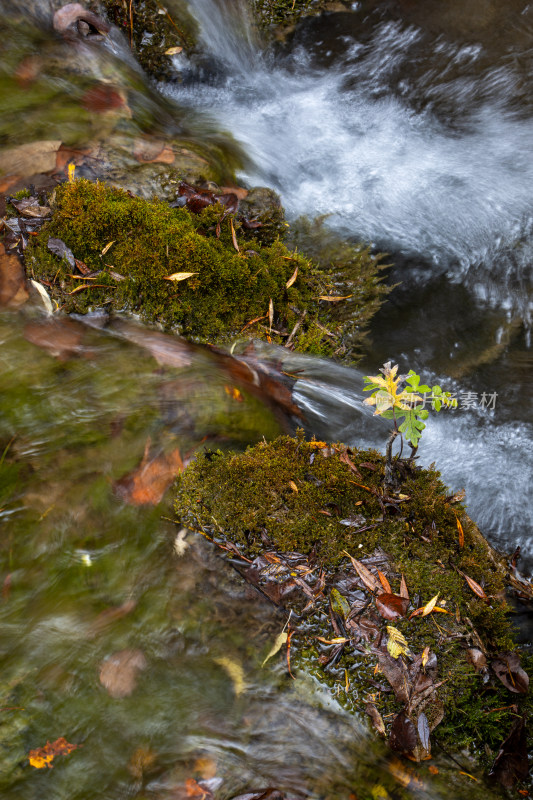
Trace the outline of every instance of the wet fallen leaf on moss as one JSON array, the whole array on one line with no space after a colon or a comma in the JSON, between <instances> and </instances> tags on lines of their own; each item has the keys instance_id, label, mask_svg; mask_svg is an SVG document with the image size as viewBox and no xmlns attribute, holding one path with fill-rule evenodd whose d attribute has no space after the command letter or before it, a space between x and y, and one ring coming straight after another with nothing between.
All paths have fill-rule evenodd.
<instances>
[{"instance_id":1,"label":"wet fallen leaf on moss","mask_svg":"<svg viewBox=\"0 0 533 800\"><path fill-rule=\"evenodd\" d=\"M376 706L373 703L369 702L365 706L365 711L370 718L372 722L373 726L380 736L385 736L386 731L383 719Z\"/></svg>"},{"instance_id":2,"label":"wet fallen leaf on moss","mask_svg":"<svg viewBox=\"0 0 533 800\"><path fill-rule=\"evenodd\" d=\"M29 752L29 764L38 769L46 767L53 768L52 762L55 756L60 755L65 755L70 753L74 750L82 746L80 745L68 743L63 736L51 743L48 741L44 747L34 749Z\"/></svg>"},{"instance_id":3,"label":"wet fallen leaf on moss","mask_svg":"<svg viewBox=\"0 0 533 800\"><path fill-rule=\"evenodd\" d=\"M168 48L165 52L165 55L172 56L176 55L182 52L183 51L183 47L177 46L176 46Z\"/></svg>"},{"instance_id":4,"label":"wet fallen leaf on moss","mask_svg":"<svg viewBox=\"0 0 533 800\"><path fill-rule=\"evenodd\" d=\"M481 599L488 603L490 603L489 599L482 587L473 579L464 573L458 570L459 574L461 574L465 579L471 590Z\"/></svg>"},{"instance_id":5,"label":"wet fallen leaf on moss","mask_svg":"<svg viewBox=\"0 0 533 800\"><path fill-rule=\"evenodd\" d=\"M391 593L384 593L376 597L376 607L381 616L385 619L391 620L398 619L405 616L409 603L407 599Z\"/></svg>"},{"instance_id":6,"label":"wet fallen leaf on moss","mask_svg":"<svg viewBox=\"0 0 533 800\"><path fill-rule=\"evenodd\" d=\"M196 272L177 272L179 273L174 273L168 276L165 276L164 279L167 280L177 282L185 280L200 273Z\"/></svg>"},{"instance_id":7,"label":"wet fallen leaf on moss","mask_svg":"<svg viewBox=\"0 0 533 800\"><path fill-rule=\"evenodd\" d=\"M520 664L520 658L517 652L501 652L491 663L491 667L498 678L511 692L519 694L527 694L529 686L529 677Z\"/></svg>"},{"instance_id":8,"label":"wet fallen leaf on moss","mask_svg":"<svg viewBox=\"0 0 533 800\"><path fill-rule=\"evenodd\" d=\"M408 600L409 600L409 594L407 586L404 575L402 573L401 580L400 589L399 593L401 597L403 597Z\"/></svg>"},{"instance_id":9,"label":"wet fallen leaf on moss","mask_svg":"<svg viewBox=\"0 0 533 800\"><path fill-rule=\"evenodd\" d=\"M378 571L378 576L381 583L383 587L385 593L389 594L393 594L392 589L388 580L384 574L379 570Z\"/></svg>"},{"instance_id":10,"label":"wet fallen leaf on moss","mask_svg":"<svg viewBox=\"0 0 533 800\"><path fill-rule=\"evenodd\" d=\"M391 656L395 659L399 658L400 655L406 655L409 651L408 642L400 631L392 626L387 626L388 638L387 645L387 649Z\"/></svg>"},{"instance_id":11,"label":"wet fallen leaf on moss","mask_svg":"<svg viewBox=\"0 0 533 800\"><path fill-rule=\"evenodd\" d=\"M76 261L71 249L60 239L50 237L47 242L47 249L61 259L65 259L73 270L76 265Z\"/></svg>"},{"instance_id":12,"label":"wet fallen leaf on moss","mask_svg":"<svg viewBox=\"0 0 533 800\"><path fill-rule=\"evenodd\" d=\"M464 531L461 522L457 516L456 517L456 523L458 531L458 539L459 547L462 548L464 547Z\"/></svg>"},{"instance_id":13,"label":"wet fallen leaf on moss","mask_svg":"<svg viewBox=\"0 0 533 800\"><path fill-rule=\"evenodd\" d=\"M286 284L286 289L290 288L295 282L297 278L298 274L298 267L297 265L294 272L292 275L289 279Z\"/></svg>"},{"instance_id":14,"label":"wet fallen leaf on moss","mask_svg":"<svg viewBox=\"0 0 533 800\"><path fill-rule=\"evenodd\" d=\"M354 295L349 294L351 295L343 296L331 296L327 295L319 296L315 299L317 299L330 302L337 302L348 299Z\"/></svg>"},{"instance_id":15,"label":"wet fallen leaf on moss","mask_svg":"<svg viewBox=\"0 0 533 800\"><path fill-rule=\"evenodd\" d=\"M351 556L347 551L343 551L350 559L354 568L365 586L372 592L381 592L381 584L364 564Z\"/></svg>"}]
</instances>

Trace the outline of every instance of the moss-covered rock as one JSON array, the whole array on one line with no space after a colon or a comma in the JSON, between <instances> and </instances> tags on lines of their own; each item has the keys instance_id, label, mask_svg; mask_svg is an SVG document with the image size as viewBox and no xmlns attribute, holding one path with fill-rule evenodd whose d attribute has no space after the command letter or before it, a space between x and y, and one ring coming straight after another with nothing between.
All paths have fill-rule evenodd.
<instances>
[{"instance_id":1,"label":"moss-covered rock","mask_svg":"<svg viewBox=\"0 0 533 800\"><path fill-rule=\"evenodd\" d=\"M416 726L422 712L440 744L456 752L468 746L474 762L490 765L514 720L531 707L530 695L509 691L489 668L499 654L516 651L513 628L505 599L506 567L504 559L493 550L441 480L435 468L421 469L405 463L401 495L395 499L383 493L384 457L375 451L348 450L345 446L306 441L300 436L259 443L241 454L217 452L199 456L180 478L175 509L180 521L223 545L229 542L252 564L244 575L273 600L294 613L291 661L314 674L352 711L363 711L370 704L380 715L388 735L393 721L404 711ZM387 647L391 636L390 624L405 637L410 651L394 662ZM427 605L437 594L440 613L411 614ZM381 613L379 601L392 608L406 603L397 618ZM367 566L373 591L348 556ZM402 575L411 599L403 601L399 597ZM413 749L416 758L425 758L420 741ZM464 545L459 544L458 519L463 523ZM422 673L427 697L418 698ZM479 597L464 576L482 588ZM531 657L524 663L531 674ZM420 667L424 651L427 667ZM477 657L485 664L472 666Z\"/></svg>"},{"instance_id":2,"label":"moss-covered rock","mask_svg":"<svg viewBox=\"0 0 533 800\"><path fill-rule=\"evenodd\" d=\"M173 208L161 201L148 201L103 184L80 180L58 186L53 203L53 216L26 252L26 266L36 279L45 282L51 296L64 311L83 313L100 305L137 313L145 320L158 323L200 341L226 341L243 331L282 344L288 341L299 350L342 355L354 354L364 332L358 323L357 310L366 302L373 303L387 291L379 283L380 260L363 248L340 284L338 271L323 273L307 258L290 250L278 239L267 245L243 235L240 219L216 203L193 215L187 208ZM77 270L48 251L49 238L61 239L81 263ZM344 322L337 320L331 308L353 300L354 316ZM320 298L351 295L338 303Z\"/></svg>"},{"instance_id":3,"label":"moss-covered rock","mask_svg":"<svg viewBox=\"0 0 533 800\"><path fill-rule=\"evenodd\" d=\"M317 15L329 11L344 11L351 4L337 0L293 0L256 0L248 0L256 24L263 30L273 29L278 37L283 37L301 19L307 16Z\"/></svg>"}]
</instances>

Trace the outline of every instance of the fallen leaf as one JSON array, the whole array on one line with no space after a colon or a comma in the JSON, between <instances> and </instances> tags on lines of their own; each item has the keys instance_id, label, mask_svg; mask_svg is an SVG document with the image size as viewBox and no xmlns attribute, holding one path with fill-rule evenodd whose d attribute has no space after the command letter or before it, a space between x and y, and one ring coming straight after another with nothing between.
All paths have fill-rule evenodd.
<instances>
[{"instance_id":1,"label":"fallen leaf","mask_svg":"<svg viewBox=\"0 0 533 800\"><path fill-rule=\"evenodd\" d=\"M172 56L176 55L182 52L183 51L183 47L177 46L176 46L168 48L165 52L165 55Z\"/></svg>"},{"instance_id":2,"label":"fallen leaf","mask_svg":"<svg viewBox=\"0 0 533 800\"><path fill-rule=\"evenodd\" d=\"M390 593L385 593L376 597L376 606L379 613L384 619L392 620L404 617L410 601L398 595Z\"/></svg>"},{"instance_id":3,"label":"fallen leaf","mask_svg":"<svg viewBox=\"0 0 533 800\"><path fill-rule=\"evenodd\" d=\"M262 663L261 666L264 667L267 661L271 658L278 653L282 646L286 643L288 638L288 634L286 631L282 631L277 637L274 644Z\"/></svg>"},{"instance_id":4,"label":"fallen leaf","mask_svg":"<svg viewBox=\"0 0 533 800\"><path fill-rule=\"evenodd\" d=\"M138 649L127 649L117 652L106 659L101 665L99 678L101 683L106 689L111 697L118 699L131 695L137 684L137 677L138 673L147 667L147 661L142 651Z\"/></svg>"},{"instance_id":5,"label":"fallen leaf","mask_svg":"<svg viewBox=\"0 0 533 800\"><path fill-rule=\"evenodd\" d=\"M518 653L514 652L501 652L497 656L491 663L491 667L494 672L500 681L513 693L527 694L529 685L529 677L520 664L520 659Z\"/></svg>"},{"instance_id":6,"label":"fallen leaf","mask_svg":"<svg viewBox=\"0 0 533 800\"><path fill-rule=\"evenodd\" d=\"M430 614L434 609L439 596L439 592L423 607L422 616L423 617L424 617Z\"/></svg>"},{"instance_id":7,"label":"fallen leaf","mask_svg":"<svg viewBox=\"0 0 533 800\"><path fill-rule=\"evenodd\" d=\"M143 458L137 468L121 478L114 483L114 490L123 500L131 505L157 505L178 474L183 470L185 466L178 448L168 454L160 454L151 458L148 453L149 447L149 442Z\"/></svg>"},{"instance_id":8,"label":"fallen leaf","mask_svg":"<svg viewBox=\"0 0 533 800\"><path fill-rule=\"evenodd\" d=\"M392 626L387 626L388 638L387 645L387 649L391 656L395 659L399 658L400 655L405 655L409 653L409 647L407 641L401 632Z\"/></svg>"},{"instance_id":9,"label":"fallen leaf","mask_svg":"<svg viewBox=\"0 0 533 800\"><path fill-rule=\"evenodd\" d=\"M269 325L269 329L271 330L272 328L274 312L273 299L272 301L272 297L269 301L268 317Z\"/></svg>"},{"instance_id":10,"label":"fallen leaf","mask_svg":"<svg viewBox=\"0 0 533 800\"><path fill-rule=\"evenodd\" d=\"M463 527L457 515L456 516L456 523L458 531L458 539L459 547L462 548L464 547L464 532Z\"/></svg>"},{"instance_id":11,"label":"fallen leaf","mask_svg":"<svg viewBox=\"0 0 533 800\"><path fill-rule=\"evenodd\" d=\"M426 646L423 651L421 655L421 661L422 667L426 668L425 667L427 663L430 651L430 647Z\"/></svg>"},{"instance_id":12,"label":"fallen leaf","mask_svg":"<svg viewBox=\"0 0 533 800\"><path fill-rule=\"evenodd\" d=\"M402 574L400 587L400 591L399 592L400 596L405 598L409 601L409 593L407 587L407 586L404 575Z\"/></svg>"},{"instance_id":13,"label":"fallen leaf","mask_svg":"<svg viewBox=\"0 0 533 800\"><path fill-rule=\"evenodd\" d=\"M380 592L382 587L379 581L375 577L367 568L366 566L356 559L351 556L347 551L343 551L350 559L354 568L364 584L371 592Z\"/></svg>"},{"instance_id":14,"label":"fallen leaf","mask_svg":"<svg viewBox=\"0 0 533 800\"><path fill-rule=\"evenodd\" d=\"M386 731L383 719L376 706L372 703L368 702L365 706L365 711L371 719L373 726L380 736L385 736Z\"/></svg>"},{"instance_id":15,"label":"fallen leaf","mask_svg":"<svg viewBox=\"0 0 533 800\"><path fill-rule=\"evenodd\" d=\"M44 747L34 749L29 752L29 764L38 769L46 767L53 768L52 761L56 755L66 755L83 745L70 744L63 736L51 743L48 741Z\"/></svg>"},{"instance_id":16,"label":"fallen leaf","mask_svg":"<svg viewBox=\"0 0 533 800\"><path fill-rule=\"evenodd\" d=\"M392 750L404 753L409 753L413 751L417 745L417 736L415 727L413 723L404 712L400 712L394 719L391 727L391 731L389 739L389 745Z\"/></svg>"},{"instance_id":17,"label":"fallen leaf","mask_svg":"<svg viewBox=\"0 0 533 800\"><path fill-rule=\"evenodd\" d=\"M487 660L485 656L481 650L477 648L469 648L467 651L467 658L474 667L477 672L481 672L485 670L487 666Z\"/></svg>"},{"instance_id":18,"label":"fallen leaf","mask_svg":"<svg viewBox=\"0 0 533 800\"><path fill-rule=\"evenodd\" d=\"M100 255L102 256L106 254L114 243L115 243L116 240L111 240L102 250Z\"/></svg>"},{"instance_id":19,"label":"fallen leaf","mask_svg":"<svg viewBox=\"0 0 533 800\"><path fill-rule=\"evenodd\" d=\"M177 282L185 280L195 275L200 274L197 272L177 272L163 278L166 280L173 281Z\"/></svg>"},{"instance_id":20,"label":"fallen leaf","mask_svg":"<svg viewBox=\"0 0 533 800\"><path fill-rule=\"evenodd\" d=\"M44 306L44 307L48 314L53 314L54 310L51 299L46 290L42 284L32 279L30 279L29 283L38 293Z\"/></svg>"},{"instance_id":21,"label":"fallen leaf","mask_svg":"<svg viewBox=\"0 0 533 800\"><path fill-rule=\"evenodd\" d=\"M331 296L325 295L323 296L319 296L315 299L317 299L330 302L337 302L348 299L354 295L340 296Z\"/></svg>"},{"instance_id":22,"label":"fallen leaf","mask_svg":"<svg viewBox=\"0 0 533 800\"><path fill-rule=\"evenodd\" d=\"M481 599L488 603L490 602L485 592L481 586L474 580L464 573L459 570L458 571L465 579L471 590Z\"/></svg>"},{"instance_id":23,"label":"fallen leaf","mask_svg":"<svg viewBox=\"0 0 533 800\"><path fill-rule=\"evenodd\" d=\"M286 285L286 289L290 288L295 282L297 278L298 274L298 265L297 265L294 272L287 282Z\"/></svg>"},{"instance_id":24,"label":"fallen leaf","mask_svg":"<svg viewBox=\"0 0 533 800\"><path fill-rule=\"evenodd\" d=\"M233 220L230 216L230 226L232 241L234 247L237 252L241 252L240 251L235 231L233 223Z\"/></svg>"},{"instance_id":25,"label":"fallen leaf","mask_svg":"<svg viewBox=\"0 0 533 800\"><path fill-rule=\"evenodd\" d=\"M426 751L430 751L430 729L429 725L428 720L424 712L419 714L417 724L418 735L419 735L422 745Z\"/></svg>"},{"instance_id":26,"label":"fallen leaf","mask_svg":"<svg viewBox=\"0 0 533 800\"><path fill-rule=\"evenodd\" d=\"M378 571L378 576L381 583L385 592L385 593L393 595L392 589L388 580L384 574L379 570Z\"/></svg>"},{"instance_id":27,"label":"fallen leaf","mask_svg":"<svg viewBox=\"0 0 533 800\"><path fill-rule=\"evenodd\" d=\"M73 270L76 266L76 261L72 251L61 239L55 238L49 238L47 242L47 249L52 253L62 259L64 258Z\"/></svg>"},{"instance_id":28,"label":"fallen leaf","mask_svg":"<svg viewBox=\"0 0 533 800\"><path fill-rule=\"evenodd\" d=\"M245 691L247 687L245 681L244 671L241 664L228 657L223 656L214 659L215 662L224 669L229 676L233 684L234 692L237 697Z\"/></svg>"},{"instance_id":29,"label":"fallen leaf","mask_svg":"<svg viewBox=\"0 0 533 800\"><path fill-rule=\"evenodd\" d=\"M506 788L513 788L518 781L527 780L529 773L527 739L524 715L513 722L508 736L502 745L497 755L489 775L492 779L497 781Z\"/></svg>"},{"instance_id":30,"label":"fallen leaf","mask_svg":"<svg viewBox=\"0 0 533 800\"><path fill-rule=\"evenodd\" d=\"M157 759L157 754L148 748L138 747L134 752L128 764L128 770L132 776L138 780L142 780L144 775L154 767Z\"/></svg>"}]
</instances>

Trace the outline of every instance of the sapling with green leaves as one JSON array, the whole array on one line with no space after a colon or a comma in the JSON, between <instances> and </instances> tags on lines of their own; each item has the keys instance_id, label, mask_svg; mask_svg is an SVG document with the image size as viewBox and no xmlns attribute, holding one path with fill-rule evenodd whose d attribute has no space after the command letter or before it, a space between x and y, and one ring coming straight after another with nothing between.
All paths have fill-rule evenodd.
<instances>
[{"instance_id":1,"label":"sapling with green leaves","mask_svg":"<svg viewBox=\"0 0 533 800\"><path fill-rule=\"evenodd\" d=\"M397 490L397 482L394 475L392 460L392 448L394 441L399 434L411 445L410 462L414 458L429 412L426 408L427 402L437 413L443 408L456 408L457 402L448 391L444 391L437 385L431 387L420 383L420 376L411 369L407 375L398 375L398 366L387 362L380 370L383 376L364 376L366 384L363 390L373 392L364 402L375 407L375 414L393 420L394 427L387 442L386 455L385 488L390 491Z\"/></svg>"}]
</instances>

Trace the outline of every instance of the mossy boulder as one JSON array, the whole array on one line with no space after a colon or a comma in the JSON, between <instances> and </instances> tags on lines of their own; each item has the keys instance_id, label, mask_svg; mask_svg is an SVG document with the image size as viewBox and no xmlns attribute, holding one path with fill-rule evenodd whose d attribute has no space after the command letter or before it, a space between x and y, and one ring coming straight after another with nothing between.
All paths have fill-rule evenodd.
<instances>
[{"instance_id":1,"label":"mossy boulder","mask_svg":"<svg viewBox=\"0 0 533 800\"><path fill-rule=\"evenodd\" d=\"M367 711L392 747L420 761L428 756L432 741L455 753L469 749L472 769L489 767L513 723L531 708L526 672L517 666L515 691L498 679L498 661L511 665L518 657L514 631L505 597L507 563L491 547L433 468L425 469L403 462L402 494L392 498L383 493L385 458L376 451L350 450L343 445L304 440L303 435L259 443L243 453L210 452L198 456L179 479L175 510L180 522L200 532L242 558L236 562L243 575L276 604L292 612L291 663L317 676L350 711ZM409 648L395 657L388 644L399 632ZM413 725L409 747L397 734L402 725ZM412 613L427 606L438 595L437 611ZM531 675L533 659L525 653L522 664ZM422 712L428 739L420 731ZM459 533L458 520L462 524L464 543Z\"/></svg>"},{"instance_id":2,"label":"mossy boulder","mask_svg":"<svg viewBox=\"0 0 533 800\"><path fill-rule=\"evenodd\" d=\"M309 16L314 16L326 12L345 11L352 4L338 0L293 0L256 0L248 0L253 17L258 27L265 32L274 31L276 38L282 38L290 32L298 21Z\"/></svg>"},{"instance_id":3,"label":"mossy boulder","mask_svg":"<svg viewBox=\"0 0 533 800\"><path fill-rule=\"evenodd\" d=\"M332 355L354 356L365 332L358 316L366 304L387 293L380 283L380 258L372 256L367 249L359 248L357 261L350 264L342 277L337 266L324 273L306 257L290 250L278 239L265 246L242 228L242 220L217 203L194 215L185 207L172 208L166 202L145 200L99 182L79 180L59 186L52 201L53 214L26 252L26 267L33 277L45 283L52 298L64 311L82 313L101 305L138 314L146 321L155 322L201 342L225 342L242 332L283 344L287 342L299 350ZM48 248L49 239L62 239L77 260L77 267L51 253ZM351 302L352 316L343 322L336 319L338 305ZM320 299L331 295L349 298L337 301Z\"/></svg>"}]
</instances>

